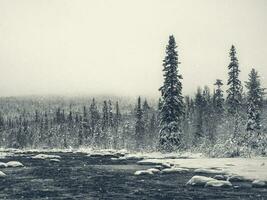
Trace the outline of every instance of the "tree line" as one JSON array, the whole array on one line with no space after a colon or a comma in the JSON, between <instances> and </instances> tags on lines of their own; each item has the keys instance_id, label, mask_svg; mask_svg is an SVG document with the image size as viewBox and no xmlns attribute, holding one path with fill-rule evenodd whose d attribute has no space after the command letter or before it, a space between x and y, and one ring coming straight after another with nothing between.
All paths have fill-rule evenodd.
<instances>
[{"instance_id":1,"label":"tree line","mask_svg":"<svg viewBox=\"0 0 267 200\"><path fill-rule=\"evenodd\" d=\"M69 104L68 108L59 105L55 107L56 102L46 101L41 103L32 99L0 102L1 109L0 118L0 130L1 138L0 143L2 147L23 148L69 148L86 147L106 149L126 149L142 151L153 151L158 150L164 152L187 150L204 152L212 156L235 156L256 154L265 155L267 150L266 118L263 111L267 109L267 104L264 98L264 88L262 88L258 72L253 67L245 84L239 80L240 69L235 47L231 46L229 55L230 59L229 64L226 68L228 72L228 79L225 83L220 79L215 80L213 90L206 86L198 88L194 96L182 96L182 76L179 72L180 62L178 58L177 46L174 36L170 36L166 49L166 55L163 61L163 74L164 80L163 85L159 89L161 96L156 104L138 96L135 104L124 106L124 102L115 101L104 99L98 102L93 98L89 104L81 103ZM28 104L37 104L36 109L26 109ZM228 90L223 90L224 83Z\"/></svg>"},{"instance_id":2,"label":"tree line","mask_svg":"<svg viewBox=\"0 0 267 200\"><path fill-rule=\"evenodd\" d=\"M243 154L250 155L251 153L266 154L267 140L266 125L263 117L264 101L264 90L261 86L260 78L257 71L253 68L249 74L248 79L245 83L246 93L239 78L240 70L235 48L233 44L229 52L230 61L228 68L228 79L226 83L228 88L225 95L222 88L223 84L223 80L217 79L214 84L215 88L212 93L206 85L203 89L198 88L195 97L182 97L182 86L181 81L182 77L179 73L179 66L177 48L174 36L170 36L168 44L166 48L166 56L163 61L164 83L160 89L161 93L161 104L159 109L160 123L160 149L167 152L184 149L195 149L206 152L215 156L239 156Z\"/></svg>"},{"instance_id":3,"label":"tree line","mask_svg":"<svg viewBox=\"0 0 267 200\"><path fill-rule=\"evenodd\" d=\"M83 106L79 105L74 108L71 103L68 109L59 107L52 109L39 110L37 109L31 112L27 112L27 108L17 112L13 111L9 116L0 113L0 126L1 140L0 142L2 147L17 148L67 148L88 147L106 149L129 149L133 150L153 149L156 137L157 121L157 111L148 104L147 99L142 102L139 96L135 108L129 112L125 110L121 112L120 106L118 100L114 103L110 100L104 100L102 103L98 102L93 98L89 106ZM22 100L18 102L18 107L23 106ZM47 107L46 103L42 103L39 107ZM5 105L1 105L3 110Z\"/></svg>"}]
</instances>

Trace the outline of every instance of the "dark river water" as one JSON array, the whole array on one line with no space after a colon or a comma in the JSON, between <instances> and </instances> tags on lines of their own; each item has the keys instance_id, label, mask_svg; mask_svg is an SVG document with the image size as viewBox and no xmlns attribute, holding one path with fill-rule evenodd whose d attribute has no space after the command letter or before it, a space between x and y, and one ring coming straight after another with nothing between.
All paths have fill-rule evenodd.
<instances>
[{"instance_id":1,"label":"dark river water","mask_svg":"<svg viewBox=\"0 0 267 200\"><path fill-rule=\"evenodd\" d=\"M7 168L1 169L8 176L4 178L0 178L0 199L32 199L36 200L51 199L59 200L76 199L84 200L97 199L170 199L182 199L180 200L193 199L203 200L206 199L227 199L231 200L242 199L262 199L267 199L267 188L251 188L250 183L234 183L234 185L239 185L239 189L229 188L209 188L185 186L185 184L194 174L190 172L181 174L162 174L142 176L134 176L136 170L151 168L148 166L135 165L137 160L132 160L116 161L111 159L112 156L100 157L102 156L90 157L80 153L52 153L61 156L60 162L53 162L49 160L35 159L29 158L35 153L26 153L15 156L0 159L1 162L6 162L12 160L20 161L26 166L22 168Z\"/></svg>"}]
</instances>

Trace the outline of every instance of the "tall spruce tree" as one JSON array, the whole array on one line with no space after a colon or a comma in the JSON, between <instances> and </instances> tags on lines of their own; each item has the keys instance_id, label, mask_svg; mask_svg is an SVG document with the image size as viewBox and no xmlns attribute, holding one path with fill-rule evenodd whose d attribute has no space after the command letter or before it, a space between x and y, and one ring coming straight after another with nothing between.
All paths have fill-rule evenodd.
<instances>
[{"instance_id":1,"label":"tall spruce tree","mask_svg":"<svg viewBox=\"0 0 267 200\"><path fill-rule=\"evenodd\" d=\"M141 99L142 98L138 97L138 101L136 109L136 117L135 132L136 144L136 148L139 150L143 148L144 147L143 144L144 140L145 128L143 117L143 111L141 105Z\"/></svg>"},{"instance_id":2,"label":"tall spruce tree","mask_svg":"<svg viewBox=\"0 0 267 200\"><path fill-rule=\"evenodd\" d=\"M254 131L258 132L261 128L261 122L260 117L261 111L263 104L264 89L262 87L261 89L261 84L259 78L259 76L256 70L252 69L249 75L249 79L246 83L246 87L248 91L247 96L247 118L248 116L247 125L247 131Z\"/></svg>"},{"instance_id":3,"label":"tall spruce tree","mask_svg":"<svg viewBox=\"0 0 267 200\"><path fill-rule=\"evenodd\" d=\"M242 87L241 82L239 79L239 74L240 72L239 67L238 60L236 56L236 51L234 46L233 44L230 50L230 59L231 61L228 67L229 70L228 75L229 76L228 79L227 86L228 84L229 88L227 91L227 98L228 112L233 115L237 114L240 110L241 105L242 101Z\"/></svg>"},{"instance_id":4,"label":"tall spruce tree","mask_svg":"<svg viewBox=\"0 0 267 200\"><path fill-rule=\"evenodd\" d=\"M226 101L228 110L228 112L233 118L233 124L234 122L233 129L233 135L232 139L236 140L237 135L238 137L240 122L241 120L240 113L242 106L242 87L241 82L239 79L239 74L240 72L239 67L238 60L236 56L236 51L234 46L232 44L232 46L229 53L231 62L230 63L228 67L229 70L228 75L228 80L227 84L229 88L227 91L227 97Z\"/></svg>"},{"instance_id":5,"label":"tall spruce tree","mask_svg":"<svg viewBox=\"0 0 267 200\"><path fill-rule=\"evenodd\" d=\"M182 77L178 72L178 64L180 64L178 61L178 54L176 50L177 47L174 36L170 35L168 44L166 48L166 56L163 62L164 82L163 86L159 89L161 93L162 99L162 104L160 110L160 124L161 128L160 133L160 142L159 140L160 149L164 151L172 151L176 149L181 147L182 142L181 125L182 118L184 114L184 106L182 92L182 85L180 80Z\"/></svg>"}]
</instances>

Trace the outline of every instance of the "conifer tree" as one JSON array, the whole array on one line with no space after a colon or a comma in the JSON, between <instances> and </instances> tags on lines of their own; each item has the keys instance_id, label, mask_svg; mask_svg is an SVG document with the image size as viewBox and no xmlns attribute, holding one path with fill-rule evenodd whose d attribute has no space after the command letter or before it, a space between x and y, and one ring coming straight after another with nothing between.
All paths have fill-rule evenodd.
<instances>
[{"instance_id":1,"label":"conifer tree","mask_svg":"<svg viewBox=\"0 0 267 200\"><path fill-rule=\"evenodd\" d=\"M150 111L150 105L149 107L148 103L146 99L145 100L142 107L143 113L143 118L145 129L146 137L149 137L149 136L148 132L149 134L151 130L150 129L149 119ZM148 139L150 138L146 138Z\"/></svg>"},{"instance_id":2,"label":"conifer tree","mask_svg":"<svg viewBox=\"0 0 267 200\"><path fill-rule=\"evenodd\" d=\"M222 80L218 79L217 79L214 85L216 86L215 92L214 95L214 108L217 115L221 116L223 114L224 110L224 104L223 91L221 87L223 86Z\"/></svg>"},{"instance_id":3,"label":"conifer tree","mask_svg":"<svg viewBox=\"0 0 267 200\"><path fill-rule=\"evenodd\" d=\"M143 148L143 143L145 131L144 123L143 118L143 111L141 107L141 99L142 98L138 97L138 101L136 109L136 117L135 132L136 144L136 148L139 149L139 150Z\"/></svg>"},{"instance_id":4,"label":"conifer tree","mask_svg":"<svg viewBox=\"0 0 267 200\"><path fill-rule=\"evenodd\" d=\"M232 45L231 49L230 50L230 59L231 61L228 67L229 70L228 75L228 80L227 84L229 88L227 91L227 97L226 101L228 109L228 113L233 117L233 121L234 125L233 130L233 138L231 139L236 139L237 136L239 131L239 126L241 119L240 115L240 111L242 107L242 87L241 82L239 79L239 74L240 72L239 67L238 60L236 56L236 51L234 46Z\"/></svg>"},{"instance_id":5,"label":"conifer tree","mask_svg":"<svg viewBox=\"0 0 267 200\"><path fill-rule=\"evenodd\" d=\"M121 122L121 115L118 101L116 101L115 108L114 118L113 122L114 138L113 136L114 140L113 145L116 150L118 147L123 145L123 142L119 139L122 139L122 137L119 133L119 129Z\"/></svg>"},{"instance_id":6,"label":"conifer tree","mask_svg":"<svg viewBox=\"0 0 267 200\"><path fill-rule=\"evenodd\" d=\"M117 132L118 130L118 128L120 124L121 120L121 115L118 101L116 102L115 111L115 115L114 122L116 130Z\"/></svg>"},{"instance_id":7,"label":"conifer tree","mask_svg":"<svg viewBox=\"0 0 267 200\"><path fill-rule=\"evenodd\" d=\"M102 115L102 130L105 131L107 130L108 126L108 119L109 121L108 117L109 119L108 114L108 106L106 101L103 102Z\"/></svg>"},{"instance_id":8,"label":"conifer tree","mask_svg":"<svg viewBox=\"0 0 267 200\"><path fill-rule=\"evenodd\" d=\"M159 89L161 93L162 99L162 104L160 110L160 124L161 128L160 133L160 142L159 140L160 149L164 151L171 151L175 149L180 148L182 143L181 138L182 140L181 127L181 123L184 112L184 106L182 92L182 85L180 80L182 77L178 72L178 54L176 50L177 47L174 36L170 35L168 44L166 48L166 56L163 62L164 82L163 86Z\"/></svg>"},{"instance_id":9,"label":"conifer tree","mask_svg":"<svg viewBox=\"0 0 267 200\"><path fill-rule=\"evenodd\" d=\"M214 97L211 96L210 90L207 85L204 87L203 96L204 101L203 110L204 110L203 121L204 132L208 143L212 145L215 144L215 140L216 136L215 134L216 130L217 122L218 121L214 120L216 115L214 107Z\"/></svg>"},{"instance_id":10,"label":"conifer tree","mask_svg":"<svg viewBox=\"0 0 267 200\"><path fill-rule=\"evenodd\" d=\"M197 144L204 135L203 130L203 115L204 98L203 99L201 88L198 88L197 91L195 98L195 124L195 129L193 139L193 145L195 145L196 147Z\"/></svg>"},{"instance_id":11,"label":"conifer tree","mask_svg":"<svg viewBox=\"0 0 267 200\"><path fill-rule=\"evenodd\" d=\"M113 113L112 103L110 99L108 102L108 126L111 128L113 128L114 123L114 119L112 118L114 118Z\"/></svg>"},{"instance_id":12,"label":"conifer tree","mask_svg":"<svg viewBox=\"0 0 267 200\"><path fill-rule=\"evenodd\" d=\"M157 121L155 113L153 113L150 119L149 124L150 138L149 138L150 140L155 138L155 133L157 129Z\"/></svg>"},{"instance_id":13,"label":"conifer tree","mask_svg":"<svg viewBox=\"0 0 267 200\"><path fill-rule=\"evenodd\" d=\"M99 124L100 116L94 97L90 106L90 124L91 134L92 134L91 136L96 138L97 137L96 134L99 134L99 127L100 129Z\"/></svg>"},{"instance_id":14,"label":"conifer tree","mask_svg":"<svg viewBox=\"0 0 267 200\"><path fill-rule=\"evenodd\" d=\"M257 71L253 68L250 73L248 82L246 82L246 87L248 91L247 96L247 114L248 118L247 125L247 131L254 131L258 132L261 128L261 121L260 119L261 111L263 104L264 89L260 87L262 86L261 85Z\"/></svg>"},{"instance_id":15,"label":"conifer tree","mask_svg":"<svg viewBox=\"0 0 267 200\"><path fill-rule=\"evenodd\" d=\"M230 59L231 61L228 67L229 70L228 75L228 81L227 86L228 84L229 88L227 91L227 98L228 112L233 115L238 113L240 110L242 98L242 87L241 82L239 79L239 74L240 72L239 67L238 60L236 56L236 51L234 46L232 45L230 52Z\"/></svg>"}]
</instances>

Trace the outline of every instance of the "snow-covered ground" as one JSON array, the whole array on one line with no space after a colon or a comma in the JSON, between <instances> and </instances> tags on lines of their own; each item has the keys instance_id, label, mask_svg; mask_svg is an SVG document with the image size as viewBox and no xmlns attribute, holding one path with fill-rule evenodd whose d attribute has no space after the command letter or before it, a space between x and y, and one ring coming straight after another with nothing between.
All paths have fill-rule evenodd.
<instances>
[{"instance_id":1,"label":"snow-covered ground","mask_svg":"<svg viewBox=\"0 0 267 200\"><path fill-rule=\"evenodd\" d=\"M191 159L193 158L183 159L164 159L166 158L160 159L147 159L140 161L142 162L153 163L157 164L162 163L167 163L184 168L199 169L195 172L202 173L200 172L206 173L227 174L231 174L229 175L235 174L243 177L246 179L253 180L257 179L267 181L267 157L245 158L206 158L200 157L202 158L197 158Z\"/></svg>"}]
</instances>

